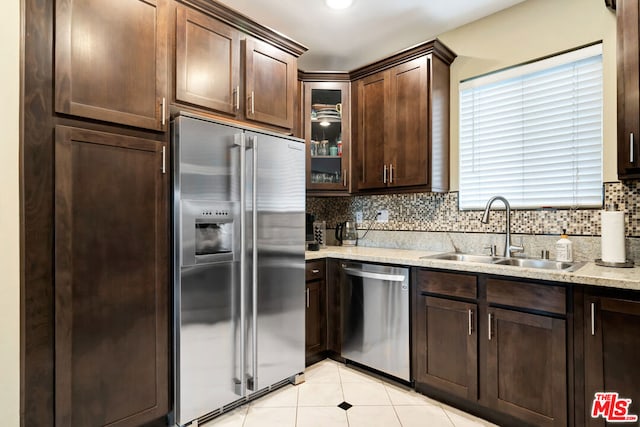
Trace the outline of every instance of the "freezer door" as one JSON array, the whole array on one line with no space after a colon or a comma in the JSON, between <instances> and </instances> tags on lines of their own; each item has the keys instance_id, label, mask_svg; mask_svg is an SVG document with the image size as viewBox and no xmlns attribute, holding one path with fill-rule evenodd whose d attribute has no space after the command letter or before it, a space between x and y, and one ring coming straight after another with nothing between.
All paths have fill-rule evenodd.
<instances>
[{"instance_id":1,"label":"freezer door","mask_svg":"<svg viewBox=\"0 0 640 427\"><path fill-rule=\"evenodd\" d=\"M248 132L246 138L250 147L251 169L254 174L251 178L252 187L250 208L251 212L247 217L253 250L249 259L251 274L249 297L250 304L248 328L248 391L254 392L294 375L304 370L305 329L305 279L304 274L305 214L304 145L300 142L269 135Z\"/></svg>"},{"instance_id":2,"label":"freezer door","mask_svg":"<svg viewBox=\"0 0 640 427\"><path fill-rule=\"evenodd\" d=\"M179 331L175 338L177 349L175 356L176 424L183 425L229 403L241 398L240 392L239 335L239 286L232 286L237 280L239 262L227 262L200 266L185 267L181 269L180 292L176 294L176 305L179 309L176 313Z\"/></svg>"},{"instance_id":3,"label":"freezer door","mask_svg":"<svg viewBox=\"0 0 640 427\"><path fill-rule=\"evenodd\" d=\"M240 151L237 146L238 135L242 133L242 129L188 116L179 116L174 120L173 133L174 196L176 200L181 199L216 201L238 201L240 196L239 183L239 161Z\"/></svg>"}]
</instances>

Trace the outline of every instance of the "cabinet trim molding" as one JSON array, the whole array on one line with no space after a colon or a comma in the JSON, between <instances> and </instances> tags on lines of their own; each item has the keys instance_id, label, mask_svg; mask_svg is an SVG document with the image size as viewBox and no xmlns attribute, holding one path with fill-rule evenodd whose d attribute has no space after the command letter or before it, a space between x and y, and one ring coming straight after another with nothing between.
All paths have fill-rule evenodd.
<instances>
[{"instance_id":1,"label":"cabinet trim molding","mask_svg":"<svg viewBox=\"0 0 640 427\"><path fill-rule=\"evenodd\" d=\"M206 13L214 15L218 19L242 31L242 32L274 45L290 54L298 57L309 49L307 47L271 29L256 22L244 15L224 5L208 0L177 0L181 3L190 6Z\"/></svg>"},{"instance_id":2,"label":"cabinet trim molding","mask_svg":"<svg viewBox=\"0 0 640 427\"><path fill-rule=\"evenodd\" d=\"M403 50L377 62L361 67L350 72L350 76L352 80L357 80L380 71L388 69L392 67L419 57L430 54L441 59L445 64L449 65L453 62L457 55L441 42L437 38Z\"/></svg>"}]
</instances>

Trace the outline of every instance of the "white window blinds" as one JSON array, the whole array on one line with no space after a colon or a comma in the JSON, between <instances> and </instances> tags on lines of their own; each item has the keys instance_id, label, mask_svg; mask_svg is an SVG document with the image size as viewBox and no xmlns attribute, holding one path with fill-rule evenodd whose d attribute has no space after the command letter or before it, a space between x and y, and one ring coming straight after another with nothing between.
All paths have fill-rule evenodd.
<instances>
[{"instance_id":1,"label":"white window blinds","mask_svg":"<svg viewBox=\"0 0 640 427\"><path fill-rule=\"evenodd\" d=\"M460 168L459 209L481 209L493 195L502 195L508 199L512 207L527 208L554 207L597 207L602 205L602 45L598 44L532 63L515 67L460 83Z\"/></svg>"}]
</instances>

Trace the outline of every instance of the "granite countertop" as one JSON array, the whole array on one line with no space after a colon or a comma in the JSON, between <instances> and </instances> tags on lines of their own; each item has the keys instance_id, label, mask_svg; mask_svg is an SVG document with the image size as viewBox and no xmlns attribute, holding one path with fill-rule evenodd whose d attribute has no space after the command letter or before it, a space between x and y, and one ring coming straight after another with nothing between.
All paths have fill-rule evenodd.
<instances>
[{"instance_id":1,"label":"granite countertop","mask_svg":"<svg viewBox=\"0 0 640 427\"><path fill-rule=\"evenodd\" d=\"M558 271L490 264L431 259L421 259L421 257L435 255L442 252L419 250L396 249L365 247L348 247L331 246L317 251L306 251L305 260L328 258L336 258L360 261L446 269L450 270L492 274L533 279L607 287L636 290L640 290L640 267L626 268L614 268L598 266L593 262L588 262L577 270L573 272Z\"/></svg>"}]
</instances>

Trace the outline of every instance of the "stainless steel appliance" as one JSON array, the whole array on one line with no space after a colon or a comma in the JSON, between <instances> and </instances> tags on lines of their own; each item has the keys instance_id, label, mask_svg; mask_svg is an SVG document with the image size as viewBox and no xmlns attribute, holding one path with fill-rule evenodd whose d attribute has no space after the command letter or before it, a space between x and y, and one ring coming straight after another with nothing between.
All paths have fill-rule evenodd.
<instances>
[{"instance_id":1,"label":"stainless steel appliance","mask_svg":"<svg viewBox=\"0 0 640 427\"><path fill-rule=\"evenodd\" d=\"M214 413L259 391L290 378L304 370L305 342L304 320L305 294L304 256L305 242L305 167L304 146L301 140L237 127L182 113L172 123L174 198L173 203L174 281L174 422L179 425L185 425Z\"/></svg>"},{"instance_id":2,"label":"stainless steel appliance","mask_svg":"<svg viewBox=\"0 0 640 427\"><path fill-rule=\"evenodd\" d=\"M342 263L342 276L342 356L346 359L351 360L406 381L410 381L409 330L409 268L360 263Z\"/></svg>"}]
</instances>

